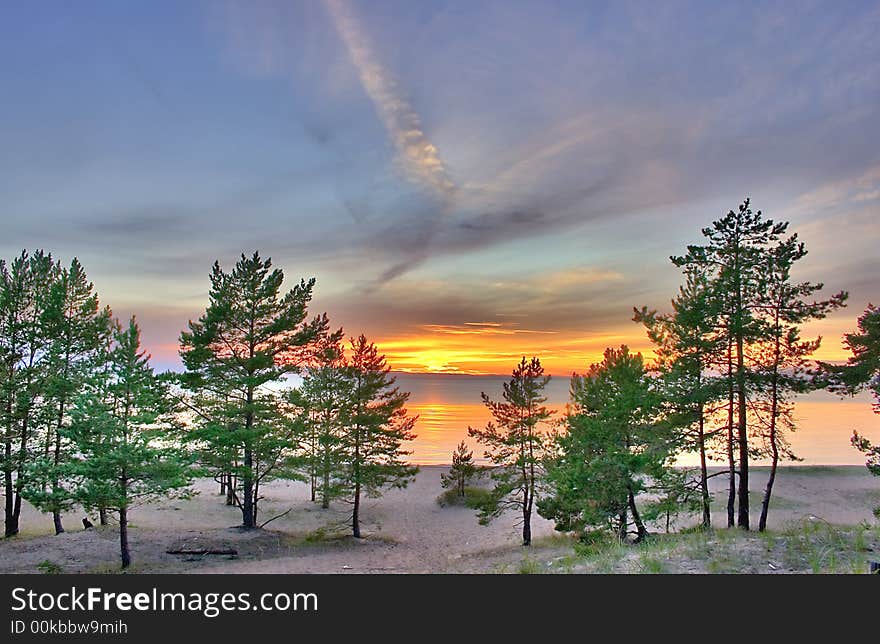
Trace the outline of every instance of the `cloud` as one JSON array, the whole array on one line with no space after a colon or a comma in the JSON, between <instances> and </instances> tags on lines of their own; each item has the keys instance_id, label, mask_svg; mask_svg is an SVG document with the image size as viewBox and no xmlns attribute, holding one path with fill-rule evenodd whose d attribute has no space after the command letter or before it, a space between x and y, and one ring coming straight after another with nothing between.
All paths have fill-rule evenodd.
<instances>
[{"instance_id":1,"label":"cloud","mask_svg":"<svg viewBox=\"0 0 880 644\"><path fill-rule=\"evenodd\" d=\"M528 329L519 328L518 323L513 322L499 323L477 322L465 322L459 325L448 325L426 324L420 326L425 332L447 335L486 336L508 336L533 334L554 335L558 333L557 331Z\"/></svg>"},{"instance_id":2,"label":"cloud","mask_svg":"<svg viewBox=\"0 0 880 644\"><path fill-rule=\"evenodd\" d=\"M443 199L451 198L455 193L456 187L437 149L424 131L419 115L389 70L384 66L375 53L368 34L360 26L356 17L345 0L325 0L325 5L357 71L361 84L373 103L397 151L399 163L406 178L427 188Z\"/></svg>"},{"instance_id":3,"label":"cloud","mask_svg":"<svg viewBox=\"0 0 880 644\"><path fill-rule=\"evenodd\" d=\"M880 196L880 165L875 165L865 170L855 177L849 177L829 182L800 196L796 202L795 207L800 210L811 212L815 212L830 208L877 200Z\"/></svg>"}]
</instances>

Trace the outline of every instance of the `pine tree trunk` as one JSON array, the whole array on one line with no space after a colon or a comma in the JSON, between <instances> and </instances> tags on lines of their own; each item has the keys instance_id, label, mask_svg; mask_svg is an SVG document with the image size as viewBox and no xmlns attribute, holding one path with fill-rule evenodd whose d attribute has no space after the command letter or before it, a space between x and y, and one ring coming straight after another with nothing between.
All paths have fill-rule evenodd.
<instances>
[{"instance_id":1,"label":"pine tree trunk","mask_svg":"<svg viewBox=\"0 0 880 644\"><path fill-rule=\"evenodd\" d=\"M769 507L772 491L776 476L779 457L778 454L778 449L774 443L772 449L773 453L772 462L763 500L761 513L759 523L759 531L766 531L767 518L769 511Z\"/></svg>"},{"instance_id":2,"label":"pine tree trunk","mask_svg":"<svg viewBox=\"0 0 880 644\"><path fill-rule=\"evenodd\" d=\"M12 391L7 391L6 410L6 418L4 452L4 481L5 503L5 537L15 536L19 531L19 521L14 512L14 487L12 458L13 448L13 407L12 403L13 395ZM14 376L14 364L11 360L8 366L7 383L12 383Z\"/></svg>"},{"instance_id":3,"label":"pine tree trunk","mask_svg":"<svg viewBox=\"0 0 880 644\"><path fill-rule=\"evenodd\" d=\"M59 510L53 510L52 514L53 516L53 523L56 536L65 532L62 522L62 516Z\"/></svg>"},{"instance_id":4,"label":"pine tree trunk","mask_svg":"<svg viewBox=\"0 0 880 644\"><path fill-rule=\"evenodd\" d=\"M131 560L128 539L127 512L124 502L119 509L119 528L120 542L121 564L123 569L129 567Z\"/></svg>"},{"instance_id":5,"label":"pine tree trunk","mask_svg":"<svg viewBox=\"0 0 880 644\"><path fill-rule=\"evenodd\" d=\"M638 512L632 488L628 485L628 500L629 508L632 514L634 523L635 523L637 530L637 537L636 542L640 542L647 538L648 534L647 530L644 525Z\"/></svg>"},{"instance_id":6,"label":"pine tree trunk","mask_svg":"<svg viewBox=\"0 0 880 644\"><path fill-rule=\"evenodd\" d=\"M361 538L360 525L359 520L360 498L361 486L358 480L355 485L354 499L352 521L353 536L356 538Z\"/></svg>"},{"instance_id":7,"label":"pine tree trunk","mask_svg":"<svg viewBox=\"0 0 880 644\"><path fill-rule=\"evenodd\" d=\"M58 414L54 440L53 469L52 490L56 500L61 490L58 472L61 459L61 430L63 426L66 399L63 395L59 402ZM61 515L59 508L52 511L53 517L53 523L56 535L64 533ZM69 354L65 359L65 366L63 372L63 377L66 381L68 374Z\"/></svg>"},{"instance_id":8,"label":"pine tree trunk","mask_svg":"<svg viewBox=\"0 0 880 644\"><path fill-rule=\"evenodd\" d=\"M244 450L243 500L241 509L243 517L243 526L246 530L255 528L254 519L254 508L252 468L253 464L253 454L249 444Z\"/></svg>"},{"instance_id":9,"label":"pine tree trunk","mask_svg":"<svg viewBox=\"0 0 880 644\"><path fill-rule=\"evenodd\" d=\"M16 528L16 534L18 533L20 520L21 508L21 504L22 500L20 494L16 492L13 507L13 518L14 524ZM19 476L21 475L19 471Z\"/></svg>"},{"instance_id":10,"label":"pine tree trunk","mask_svg":"<svg viewBox=\"0 0 880 644\"><path fill-rule=\"evenodd\" d=\"M243 525L244 529L252 529L256 527L255 520L254 477L253 466L254 468L253 451L249 438L244 448L243 504L242 502ZM246 401L246 415L245 426L248 436L253 426L253 392L252 387L249 387L247 392ZM253 355L253 349L250 354Z\"/></svg>"},{"instance_id":11,"label":"pine tree trunk","mask_svg":"<svg viewBox=\"0 0 880 644\"><path fill-rule=\"evenodd\" d=\"M253 505L253 521L254 527L258 527L258 514L259 492L259 478L255 478L254 486Z\"/></svg>"},{"instance_id":12,"label":"pine tree trunk","mask_svg":"<svg viewBox=\"0 0 880 644\"><path fill-rule=\"evenodd\" d=\"M531 516L531 504L530 502L531 496L528 489L524 489L524 501L522 510L523 516L523 525L522 532L523 546L531 546L531 526L530 522Z\"/></svg>"},{"instance_id":13,"label":"pine tree trunk","mask_svg":"<svg viewBox=\"0 0 880 644\"><path fill-rule=\"evenodd\" d=\"M703 406L699 405L699 423L698 433L700 461L700 479L702 514L702 527L706 530L711 529L710 500L708 485L708 479L707 460L705 442Z\"/></svg>"},{"instance_id":14,"label":"pine tree trunk","mask_svg":"<svg viewBox=\"0 0 880 644\"><path fill-rule=\"evenodd\" d=\"M738 419L739 473L737 526L745 530L749 530L749 462L747 424L745 360L744 349L744 326L745 304L743 300L743 270L740 260L740 246L737 242L735 257L734 273L735 279L735 312L736 318L735 333L737 357L736 372L736 378L738 409Z\"/></svg>"},{"instance_id":15,"label":"pine tree trunk","mask_svg":"<svg viewBox=\"0 0 880 644\"><path fill-rule=\"evenodd\" d=\"M624 507L619 516L618 537L619 541L622 542L626 541L627 537L628 519L627 507Z\"/></svg>"},{"instance_id":16,"label":"pine tree trunk","mask_svg":"<svg viewBox=\"0 0 880 644\"><path fill-rule=\"evenodd\" d=\"M14 515L14 486L11 466L12 456L11 442L7 435L4 452L5 461L4 470L5 513L5 537L15 536L19 531L18 522Z\"/></svg>"},{"instance_id":17,"label":"pine tree trunk","mask_svg":"<svg viewBox=\"0 0 880 644\"><path fill-rule=\"evenodd\" d=\"M107 511L106 508L101 507L99 510L99 523L102 527L108 525Z\"/></svg>"},{"instance_id":18,"label":"pine tree trunk","mask_svg":"<svg viewBox=\"0 0 880 644\"><path fill-rule=\"evenodd\" d=\"M774 361L774 369L771 386L770 440L772 455L771 467L762 502L762 507L759 522L759 532L766 531L767 518L769 511L769 506L779 460L779 453L777 436L778 398L778 368L780 353L780 344L778 328L779 324L778 313L777 315L777 330L775 342Z\"/></svg>"},{"instance_id":19,"label":"pine tree trunk","mask_svg":"<svg viewBox=\"0 0 880 644\"><path fill-rule=\"evenodd\" d=\"M359 517L361 486L360 459L360 439L361 441L360 427L356 425L355 432L354 476L355 481L354 504L352 518L353 537L357 538L361 538Z\"/></svg>"},{"instance_id":20,"label":"pine tree trunk","mask_svg":"<svg viewBox=\"0 0 880 644\"><path fill-rule=\"evenodd\" d=\"M13 512L14 518L14 523L17 529L19 524L22 504L22 497L21 493L24 485L24 478L23 473L27 459L27 447L29 431L30 403L24 413L21 428L21 434L19 444L19 451L17 467L17 475L15 485L15 496ZM31 387L30 379L27 380L27 390Z\"/></svg>"},{"instance_id":21,"label":"pine tree trunk","mask_svg":"<svg viewBox=\"0 0 880 644\"><path fill-rule=\"evenodd\" d=\"M53 461L54 465L52 487L53 485L53 495L58 496L61 491L59 477L57 473L61 458L61 437L60 432L56 431ZM53 510L53 522L56 536L64 532L60 510ZM63 405L61 412L63 415Z\"/></svg>"},{"instance_id":22,"label":"pine tree trunk","mask_svg":"<svg viewBox=\"0 0 880 644\"><path fill-rule=\"evenodd\" d=\"M727 518L727 528L735 526L736 470L735 471L734 438L733 428L734 420L734 393L732 363L732 348L730 343L728 343L728 403L727 426L727 449L729 476L728 487Z\"/></svg>"},{"instance_id":23,"label":"pine tree trunk","mask_svg":"<svg viewBox=\"0 0 880 644\"><path fill-rule=\"evenodd\" d=\"M746 402L744 382L744 377L741 376L742 388L739 392L738 401L738 411L739 473L737 526L745 530L750 530L749 501L749 461L746 410Z\"/></svg>"},{"instance_id":24,"label":"pine tree trunk","mask_svg":"<svg viewBox=\"0 0 880 644\"><path fill-rule=\"evenodd\" d=\"M231 473L226 475L227 476L226 493L226 506L235 506L235 487L236 481Z\"/></svg>"},{"instance_id":25,"label":"pine tree trunk","mask_svg":"<svg viewBox=\"0 0 880 644\"><path fill-rule=\"evenodd\" d=\"M323 478L322 487L322 500L321 505L322 509L328 509L330 505L330 473L329 450L325 447L323 456L322 469Z\"/></svg>"}]
</instances>

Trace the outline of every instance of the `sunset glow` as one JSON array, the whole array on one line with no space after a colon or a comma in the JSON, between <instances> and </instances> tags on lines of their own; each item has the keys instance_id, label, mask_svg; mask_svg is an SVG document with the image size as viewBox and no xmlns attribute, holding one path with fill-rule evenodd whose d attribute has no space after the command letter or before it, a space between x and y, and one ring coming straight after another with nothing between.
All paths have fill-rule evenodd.
<instances>
[{"instance_id":1,"label":"sunset glow","mask_svg":"<svg viewBox=\"0 0 880 644\"><path fill-rule=\"evenodd\" d=\"M6 8L0 30L0 66L4 66L2 177L4 215L0 257L42 246L64 262L77 255L105 303L121 318L136 314L155 369L180 370L179 334L206 309L212 263L230 268L242 253L258 251L284 271L287 285L315 276L311 314L324 313L349 336L367 335L401 374L507 375L522 357L536 356L555 378L585 371L611 345L654 355L643 328L632 321L634 306L668 311L682 274L669 260L701 239L700 230L748 197L768 218L787 221L810 253L798 264L795 279L825 283L821 298L847 289L849 306L803 328L803 338L824 337L816 359L838 362L849 356L841 341L869 302L880 303L880 39L880 14L872 2L804 8L696 2L683 9L662 3L392 2L381 6L349 0L259 3L89 3L55 7L52 21L28 2ZM439 459L471 423L484 421L476 379L466 393L413 391L413 412L420 414L418 458ZM830 406L810 408L810 418L834 423Z\"/></svg>"}]
</instances>

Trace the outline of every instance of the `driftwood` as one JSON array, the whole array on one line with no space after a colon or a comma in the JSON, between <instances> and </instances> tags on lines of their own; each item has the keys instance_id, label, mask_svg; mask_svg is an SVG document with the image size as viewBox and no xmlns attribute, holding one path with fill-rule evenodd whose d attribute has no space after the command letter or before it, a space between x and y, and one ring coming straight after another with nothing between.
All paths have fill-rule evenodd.
<instances>
[{"instance_id":1,"label":"driftwood","mask_svg":"<svg viewBox=\"0 0 880 644\"><path fill-rule=\"evenodd\" d=\"M182 548L180 549L165 550L167 554L182 555L237 555L238 551L234 549L221 549L199 548Z\"/></svg>"},{"instance_id":2,"label":"driftwood","mask_svg":"<svg viewBox=\"0 0 880 644\"><path fill-rule=\"evenodd\" d=\"M286 511L271 518L259 525L261 529L271 522L277 519L285 516L291 512L294 509L291 507Z\"/></svg>"}]
</instances>

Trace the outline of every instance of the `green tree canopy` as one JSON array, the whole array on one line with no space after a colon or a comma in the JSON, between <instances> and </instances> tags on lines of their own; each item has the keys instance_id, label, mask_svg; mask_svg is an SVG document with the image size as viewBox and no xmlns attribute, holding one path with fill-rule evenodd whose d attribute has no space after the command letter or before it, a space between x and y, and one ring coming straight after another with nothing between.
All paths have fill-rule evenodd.
<instances>
[{"instance_id":1,"label":"green tree canopy","mask_svg":"<svg viewBox=\"0 0 880 644\"><path fill-rule=\"evenodd\" d=\"M508 382L503 383L502 401L494 401L484 391L481 398L494 419L482 429L469 427L468 434L486 447L485 456L495 467L490 472L495 485L479 509L479 521L484 524L499 516L507 509L513 509L521 515L523 546L531 545L531 519L540 480L543 476L543 462L547 431L545 426L554 414L544 404L547 398L543 391L550 380L537 357L527 360L524 356Z\"/></svg>"},{"instance_id":2,"label":"green tree canopy","mask_svg":"<svg viewBox=\"0 0 880 644\"><path fill-rule=\"evenodd\" d=\"M117 328L107 362L91 379L89 386L76 397L70 426L59 430L76 446L76 453L66 468L75 485L75 499L85 507L111 510L118 512L121 562L124 569L131 563L128 537L129 510L137 503L168 498L184 493L193 476L190 456L174 444L172 429L172 408L165 383L154 374L149 364L149 356L140 348L140 331L133 317L126 328Z\"/></svg>"},{"instance_id":3,"label":"green tree canopy","mask_svg":"<svg viewBox=\"0 0 880 644\"><path fill-rule=\"evenodd\" d=\"M235 474L241 488L240 507L245 528L257 527L259 484L277 476L294 477L297 471L290 463L297 446L296 432L287 419L278 386L288 374L296 372L309 355L315 341L330 326L325 314L306 320L315 279L303 280L282 295L283 271L271 268L271 262L255 253L250 257L242 256L230 272L225 272L218 262L214 264L210 278L209 304L204 314L180 335L181 357L186 370L181 383L196 395L190 405L197 418L197 429L191 436L202 445L207 453L225 457L224 469Z\"/></svg>"}]
</instances>

